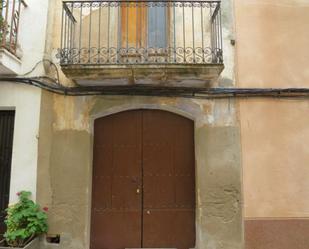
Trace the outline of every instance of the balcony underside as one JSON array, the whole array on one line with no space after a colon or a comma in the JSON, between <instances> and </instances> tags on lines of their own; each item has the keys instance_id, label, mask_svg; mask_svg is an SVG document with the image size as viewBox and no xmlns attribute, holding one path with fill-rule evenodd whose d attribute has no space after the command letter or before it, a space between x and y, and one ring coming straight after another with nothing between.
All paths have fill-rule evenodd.
<instances>
[{"instance_id":1,"label":"balcony underside","mask_svg":"<svg viewBox=\"0 0 309 249\"><path fill-rule=\"evenodd\" d=\"M98 85L113 86L120 85L140 85L169 86L208 87L212 82L216 81L224 68L224 64L178 64L172 65L168 64L142 65L135 64L133 65L62 65L62 69L66 76L75 81L79 85L85 86Z\"/></svg>"}]
</instances>

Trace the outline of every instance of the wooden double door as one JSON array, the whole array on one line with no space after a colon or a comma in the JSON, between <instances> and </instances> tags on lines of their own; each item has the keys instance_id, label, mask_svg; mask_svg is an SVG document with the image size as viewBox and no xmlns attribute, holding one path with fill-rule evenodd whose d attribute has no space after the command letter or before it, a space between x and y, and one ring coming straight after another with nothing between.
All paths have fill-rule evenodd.
<instances>
[{"instance_id":1,"label":"wooden double door","mask_svg":"<svg viewBox=\"0 0 309 249\"><path fill-rule=\"evenodd\" d=\"M91 249L156 248L173 248L186 249L195 247L195 169L194 146L194 126L192 121L181 116L168 112L156 110L136 110L128 111L97 119L94 125L94 147L93 170L91 231Z\"/></svg>"}]
</instances>

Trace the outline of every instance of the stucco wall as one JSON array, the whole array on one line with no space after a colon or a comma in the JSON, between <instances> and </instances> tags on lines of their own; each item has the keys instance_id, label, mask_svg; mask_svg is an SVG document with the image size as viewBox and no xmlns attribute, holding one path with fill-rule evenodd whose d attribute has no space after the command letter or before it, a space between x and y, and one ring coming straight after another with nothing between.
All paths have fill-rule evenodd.
<instances>
[{"instance_id":1,"label":"stucco wall","mask_svg":"<svg viewBox=\"0 0 309 249\"><path fill-rule=\"evenodd\" d=\"M244 212L246 220L252 220L246 223L247 232L246 239L248 248L303 248L306 243L308 246L309 218L309 170L308 166L309 160L309 104L308 99L290 100L265 99L239 100L242 144L244 202ZM235 0L235 7L237 56L237 87L309 87L309 72L308 68L309 54L308 46L309 40L309 31L307 27L309 22L309 2L305 0L274 0L270 1L262 0ZM302 228L301 230L293 229L294 225ZM289 220L294 219L295 225Z\"/></svg>"},{"instance_id":2,"label":"stucco wall","mask_svg":"<svg viewBox=\"0 0 309 249\"><path fill-rule=\"evenodd\" d=\"M309 71L308 67L309 55L308 45L309 37L309 30L307 26L309 19L308 13L309 9L309 2L305 0L235 0L235 20L237 41L238 87L308 87Z\"/></svg>"},{"instance_id":3,"label":"stucco wall","mask_svg":"<svg viewBox=\"0 0 309 249\"><path fill-rule=\"evenodd\" d=\"M15 117L14 132L11 173L10 194L10 203L15 202L17 198L16 193L22 190L30 190L33 194L33 198L36 199L36 189L37 169L39 122L40 110L41 90L31 87L23 85L17 85L10 83L0 82L0 110L15 110Z\"/></svg>"},{"instance_id":4,"label":"stucco wall","mask_svg":"<svg viewBox=\"0 0 309 249\"><path fill-rule=\"evenodd\" d=\"M309 133L309 102L305 100L277 100L257 99L240 101L244 171L245 207L245 213L247 217L271 217L276 216L283 217L287 216L296 217L309 216L309 187L308 183L309 173L308 167L309 157L308 143ZM309 23L309 1L252 1L242 1L238 0L235 7L236 13L237 41L238 87L309 87L309 72L308 68L309 52L307 48L309 40L309 31L304 24ZM288 200L290 205L285 205Z\"/></svg>"},{"instance_id":5,"label":"stucco wall","mask_svg":"<svg viewBox=\"0 0 309 249\"><path fill-rule=\"evenodd\" d=\"M38 151L40 107L41 101L41 90L31 87L23 85L17 85L13 83L8 83L0 82L0 109L16 109L15 128L13 146L12 169L10 191L10 203L15 202L17 198L16 193L21 190L31 190L33 199L36 199L37 162ZM21 76L33 69L36 64L38 64L34 71L26 76L40 76L44 75L44 69L42 63L39 62L44 58L48 4L48 0L26 0L28 7L22 7L20 18L18 37L18 55L21 61Z\"/></svg>"},{"instance_id":6,"label":"stucco wall","mask_svg":"<svg viewBox=\"0 0 309 249\"><path fill-rule=\"evenodd\" d=\"M170 111L191 118L195 121L195 145L197 166L197 207L196 211L197 241L196 247L202 249L243 248L242 227L241 172L241 165L239 125L237 117L236 105L233 100L217 100L219 101L184 99L178 98L109 96L77 97L61 96L43 92L41 110L38 179L37 193L39 202L43 205L50 207L49 216L50 234L61 234L60 248L71 249L85 249L89 248L91 197L93 120L101 116L124 110L144 108L152 108ZM218 84L225 86L231 86L235 84L234 77L234 48L230 42L234 34L232 1L223 1L223 26L225 70ZM51 0L48 21L46 52L47 56L57 62L55 54L60 45L61 1ZM61 82L66 83L70 81L61 72ZM54 247L45 243L45 249Z\"/></svg>"},{"instance_id":7,"label":"stucco wall","mask_svg":"<svg viewBox=\"0 0 309 249\"><path fill-rule=\"evenodd\" d=\"M37 164L38 150L38 140L41 97L41 90L32 87L10 83L0 82L0 109L10 108L16 110L15 126L13 146L12 168L10 192L10 202L16 202L16 192L23 190L31 190L34 200L36 197ZM18 38L18 52L21 62L21 76L33 69L36 64L38 65L31 74L25 76L40 76L44 75L44 69L42 63L39 62L44 58L48 4L48 0L26 0L28 7L23 7L21 11Z\"/></svg>"},{"instance_id":8,"label":"stucco wall","mask_svg":"<svg viewBox=\"0 0 309 249\"><path fill-rule=\"evenodd\" d=\"M93 120L101 116L125 110L144 108L162 109L184 115L195 120L195 140L197 176L197 205L196 209L197 215L196 221L197 231L197 248L242 248L241 184L240 149L239 130L234 102L229 100L209 101L200 101L177 98L137 97L68 97L43 93L41 120L47 121L41 123L40 133L42 137L39 148L38 189L38 197L41 204L50 207L49 220L51 234L61 234L61 248L88 248L90 231L90 210L92 167L92 130Z\"/></svg>"},{"instance_id":9,"label":"stucco wall","mask_svg":"<svg viewBox=\"0 0 309 249\"><path fill-rule=\"evenodd\" d=\"M42 60L44 56L46 36L47 15L48 11L48 0L26 0L28 7L22 9L20 19L20 23L18 37L18 44L20 45L21 53L21 75L22 75L30 71L38 62ZM39 63L33 73L26 76L40 76L44 75L44 69L42 63Z\"/></svg>"}]
</instances>

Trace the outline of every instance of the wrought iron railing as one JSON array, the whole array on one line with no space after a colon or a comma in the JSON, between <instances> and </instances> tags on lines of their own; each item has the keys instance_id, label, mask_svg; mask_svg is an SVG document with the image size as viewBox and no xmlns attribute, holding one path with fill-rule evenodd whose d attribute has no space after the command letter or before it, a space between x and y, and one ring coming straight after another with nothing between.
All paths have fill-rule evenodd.
<instances>
[{"instance_id":1,"label":"wrought iron railing","mask_svg":"<svg viewBox=\"0 0 309 249\"><path fill-rule=\"evenodd\" d=\"M0 13L1 11L0 20L0 47L4 48L11 52L11 53L16 54L18 38L19 25L20 15L22 7L26 7L27 6L24 0L0 0Z\"/></svg>"},{"instance_id":2,"label":"wrought iron railing","mask_svg":"<svg viewBox=\"0 0 309 249\"><path fill-rule=\"evenodd\" d=\"M222 48L222 34L220 1L174 1L168 0L164 1L148 0L118 0L114 1L63 1L61 48L58 54L62 65L106 65L129 64L219 64L223 63Z\"/></svg>"}]
</instances>

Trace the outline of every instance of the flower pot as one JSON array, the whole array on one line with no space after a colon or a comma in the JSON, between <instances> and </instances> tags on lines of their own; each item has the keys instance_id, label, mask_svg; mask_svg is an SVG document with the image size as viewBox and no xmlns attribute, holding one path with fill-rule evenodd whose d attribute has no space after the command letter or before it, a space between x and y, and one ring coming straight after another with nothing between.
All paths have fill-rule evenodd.
<instances>
[{"instance_id":1,"label":"flower pot","mask_svg":"<svg viewBox=\"0 0 309 249\"><path fill-rule=\"evenodd\" d=\"M32 241L22 248L23 249L39 249L39 242L38 238L33 239ZM14 247L4 246L0 246L0 249L22 249L20 248Z\"/></svg>"}]
</instances>

